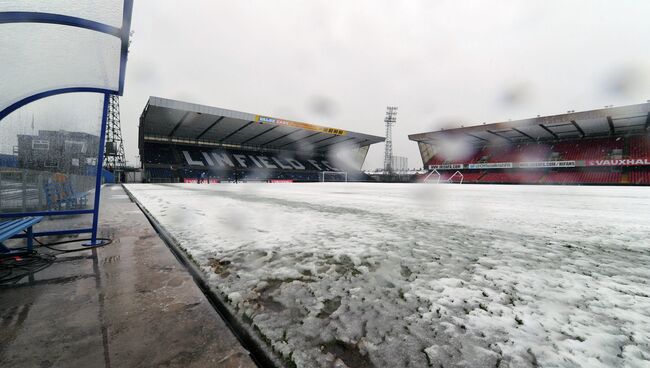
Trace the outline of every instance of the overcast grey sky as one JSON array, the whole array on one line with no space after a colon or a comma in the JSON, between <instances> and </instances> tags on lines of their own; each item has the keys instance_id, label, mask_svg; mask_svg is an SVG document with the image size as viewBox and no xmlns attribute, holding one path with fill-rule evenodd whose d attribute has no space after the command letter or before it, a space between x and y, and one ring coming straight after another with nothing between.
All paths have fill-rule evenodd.
<instances>
[{"instance_id":1,"label":"overcast grey sky","mask_svg":"<svg viewBox=\"0 0 650 368\"><path fill-rule=\"evenodd\" d=\"M387 105L399 105L398 123L394 131L394 154L408 156L410 167L422 167L416 143L409 141L406 135L447 127L498 121L642 102L650 99L650 0L578 1L463 1L297 0L221 1L209 0L183 1L137 0L134 7L132 44L127 71L125 96L121 99L122 124L128 160L133 160L137 152L137 121L150 95L181 100L384 136L383 116ZM368 156L366 168L382 166L383 145L374 145Z\"/></svg>"}]
</instances>

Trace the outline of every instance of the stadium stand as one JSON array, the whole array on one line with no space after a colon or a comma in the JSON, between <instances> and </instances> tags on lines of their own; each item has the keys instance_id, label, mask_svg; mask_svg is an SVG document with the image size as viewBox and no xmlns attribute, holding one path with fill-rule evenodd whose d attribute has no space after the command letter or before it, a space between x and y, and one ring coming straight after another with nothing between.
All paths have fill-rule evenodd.
<instances>
[{"instance_id":1,"label":"stadium stand","mask_svg":"<svg viewBox=\"0 0 650 368\"><path fill-rule=\"evenodd\" d=\"M592 172L570 171L564 171L562 172L549 172L541 181L541 183L558 184L615 184L620 182L621 176L621 172Z\"/></svg>"},{"instance_id":2,"label":"stadium stand","mask_svg":"<svg viewBox=\"0 0 650 368\"><path fill-rule=\"evenodd\" d=\"M463 173L464 183L555 184L649 185L650 168L650 103L642 104L541 117L523 120L467 127L410 135L410 139L417 142L425 168L438 170L443 178L448 178L455 170Z\"/></svg>"},{"instance_id":3,"label":"stadium stand","mask_svg":"<svg viewBox=\"0 0 650 368\"><path fill-rule=\"evenodd\" d=\"M650 185L650 171L645 170L647 171L630 171L629 174L628 179L629 177L629 183L639 185Z\"/></svg>"},{"instance_id":4,"label":"stadium stand","mask_svg":"<svg viewBox=\"0 0 650 368\"><path fill-rule=\"evenodd\" d=\"M643 136L633 136L627 141L628 145L629 158L635 158L640 157L638 158L650 157L650 136L647 135Z\"/></svg>"},{"instance_id":5,"label":"stadium stand","mask_svg":"<svg viewBox=\"0 0 650 368\"><path fill-rule=\"evenodd\" d=\"M481 177L480 182L491 183L515 183L530 184L537 183L544 176L545 172L519 172L515 173L505 172L489 172Z\"/></svg>"},{"instance_id":6,"label":"stadium stand","mask_svg":"<svg viewBox=\"0 0 650 368\"><path fill-rule=\"evenodd\" d=\"M485 173L484 171L479 171L481 172L463 172L463 182L468 183L474 183L478 182Z\"/></svg>"},{"instance_id":7,"label":"stadium stand","mask_svg":"<svg viewBox=\"0 0 650 368\"><path fill-rule=\"evenodd\" d=\"M140 118L139 137L139 147L145 180L152 182L200 182L211 183L249 181L264 182L283 181L309 182L316 181L364 181L370 179L361 169L370 145L385 140L380 137L310 124L155 97L150 98Z\"/></svg>"}]
</instances>

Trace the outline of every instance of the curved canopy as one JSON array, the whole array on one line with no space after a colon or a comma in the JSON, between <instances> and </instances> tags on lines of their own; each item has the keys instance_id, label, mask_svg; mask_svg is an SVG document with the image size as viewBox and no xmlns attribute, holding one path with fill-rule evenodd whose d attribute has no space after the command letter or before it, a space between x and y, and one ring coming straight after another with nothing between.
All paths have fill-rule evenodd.
<instances>
[{"instance_id":1,"label":"curved canopy","mask_svg":"<svg viewBox=\"0 0 650 368\"><path fill-rule=\"evenodd\" d=\"M130 27L132 0L83 0L15 1L0 0L0 59L2 63L0 78L0 120L23 105L47 96L71 92L93 92L117 94L121 95L123 91Z\"/></svg>"}]
</instances>

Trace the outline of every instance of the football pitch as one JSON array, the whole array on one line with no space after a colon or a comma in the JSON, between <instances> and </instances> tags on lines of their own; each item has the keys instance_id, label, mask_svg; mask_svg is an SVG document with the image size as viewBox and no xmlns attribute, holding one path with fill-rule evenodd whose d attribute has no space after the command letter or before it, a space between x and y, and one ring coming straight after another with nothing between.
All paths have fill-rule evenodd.
<instances>
[{"instance_id":1,"label":"football pitch","mask_svg":"<svg viewBox=\"0 0 650 368\"><path fill-rule=\"evenodd\" d=\"M281 184L129 184L126 188L201 268L208 283L221 292L243 322L249 324L273 350L298 367L335 366L342 363L350 367L532 367L536 366L643 367L650 358L650 187L382 184L342 183Z\"/></svg>"}]
</instances>

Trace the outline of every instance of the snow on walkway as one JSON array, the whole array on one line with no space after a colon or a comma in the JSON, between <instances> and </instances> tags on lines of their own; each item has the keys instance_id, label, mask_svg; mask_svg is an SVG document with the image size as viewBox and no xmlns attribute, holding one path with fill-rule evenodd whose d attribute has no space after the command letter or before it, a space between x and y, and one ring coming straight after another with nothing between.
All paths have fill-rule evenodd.
<instances>
[{"instance_id":1,"label":"snow on walkway","mask_svg":"<svg viewBox=\"0 0 650 368\"><path fill-rule=\"evenodd\" d=\"M206 272L208 281L226 295L243 320L251 323L271 346L299 367L346 365L350 367L613 367L649 367L650 344L650 188L331 183L300 184L232 184L204 185L190 184L128 185L129 189Z\"/></svg>"}]
</instances>

